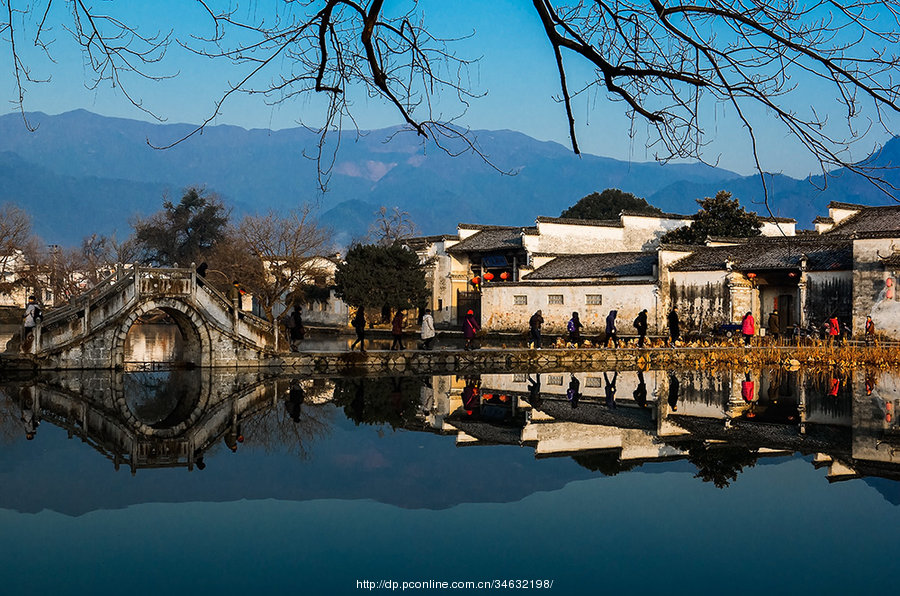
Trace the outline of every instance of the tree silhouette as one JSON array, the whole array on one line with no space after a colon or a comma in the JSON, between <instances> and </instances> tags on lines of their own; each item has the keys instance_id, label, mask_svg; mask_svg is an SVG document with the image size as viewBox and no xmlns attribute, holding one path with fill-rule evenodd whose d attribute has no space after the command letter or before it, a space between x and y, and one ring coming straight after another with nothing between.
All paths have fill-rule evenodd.
<instances>
[{"instance_id":1,"label":"tree silhouette","mask_svg":"<svg viewBox=\"0 0 900 596\"><path fill-rule=\"evenodd\" d=\"M702 200L696 200L701 207L690 225L675 229L663 235L660 242L670 244L705 244L708 237L721 237L744 238L761 235L762 220L754 213L749 213L739 206L738 199L732 199L731 193L726 191L719 191L714 198L708 197Z\"/></svg>"},{"instance_id":2,"label":"tree silhouette","mask_svg":"<svg viewBox=\"0 0 900 596\"><path fill-rule=\"evenodd\" d=\"M661 210L649 204L643 199L618 189L606 189L600 193L594 192L584 197L561 213L560 217L578 219L595 219L599 220L618 219L620 213L624 210L649 214L662 214Z\"/></svg>"},{"instance_id":3,"label":"tree silhouette","mask_svg":"<svg viewBox=\"0 0 900 596\"><path fill-rule=\"evenodd\" d=\"M871 129L892 130L887 114L900 111L897 45L900 40L900 2L869 0L790 2L619 0L532 0L535 19L541 23L558 69L560 94L573 150L579 152L572 98L593 93L597 103L620 102L629 116L647 122L657 159L702 158L708 127L718 106L727 106L743 126L761 174L755 125L760 119L776 120L818 160L824 174L833 167L846 167L879 182L874 164L852 160L847 147ZM166 51L173 42L202 56L234 63L235 71L205 121L187 136L200 131L218 115L223 104L235 94L260 94L273 104L307 94L323 94L328 100L321 132L355 123L354 97L379 98L394 108L408 128L455 152L476 148L468 135L451 124L481 92L472 88L474 60L458 56L453 43L461 38L437 38L425 22L424 7L413 0L385 4L384 0L286 0L266 10L252 3L252 10L229 3L225 9L204 0L189 5L208 17L204 30L143 33L139 23L129 21L122 2L87 3L74 0L63 2L67 10L51 10L52 0L8 1L0 16L0 39L7 44L17 96L13 102L23 114L27 86L44 80L19 50L26 42L38 46L52 59L52 41L60 28L70 32L83 51L89 87L107 83L119 89L138 108L153 113L131 90L131 78L162 79L178 72L167 64ZM800 76L822 88L812 105L800 111L794 98ZM837 129L827 115L842 112L844 123ZM447 138L463 140L463 145L447 146ZM456 112L449 108L451 98L458 100ZM334 161L321 164L326 173Z\"/></svg>"}]
</instances>

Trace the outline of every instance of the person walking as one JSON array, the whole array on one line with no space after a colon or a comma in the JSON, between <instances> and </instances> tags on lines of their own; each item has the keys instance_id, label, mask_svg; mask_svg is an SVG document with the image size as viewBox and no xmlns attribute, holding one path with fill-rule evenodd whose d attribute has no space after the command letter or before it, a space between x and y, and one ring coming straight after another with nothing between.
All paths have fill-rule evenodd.
<instances>
[{"instance_id":1,"label":"person walking","mask_svg":"<svg viewBox=\"0 0 900 596\"><path fill-rule=\"evenodd\" d=\"M537 310L532 316L529 321L530 333L532 347L535 349L541 349L541 328L544 322L541 310Z\"/></svg>"},{"instance_id":2,"label":"person walking","mask_svg":"<svg viewBox=\"0 0 900 596\"><path fill-rule=\"evenodd\" d=\"M680 339L680 324L678 314L676 308L673 306L667 317L667 318L671 347L675 348L675 343Z\"/></svg>"},{"instance_id":3,"label":"person walking","mask_svg":"<svg viewBox=\"0 0 900 596\"><path fill-rule=\"evenodd\" d=\"M777 309L775 309L769 314L768 325L768 331L772 338L774 344L779 346L781 329L780 321L780 317Z\"/></svg>"},{"instance_id":4,"label":"person walking","mask_svg":"<svg viewBox=\"0 0 900 596\"><path fill-rule=\"evenodd\" d=\"M402 310L398 310L395 314L392 320L392 333L393 341L391 346L391 350L404 350L405 348L403 341L403 333L404 319Z\"/></svg>"},{"instance_id":5,"label":"person walking","mask_svg":"<svg viewBox=\"0 0 900 596\"><path fill-rule=\"evenodd\" d=\"M299 344L305 337L305 328L303 324L301 310L299 306L295 305L289 315L285 320L285 325L288 329L291 352L295 352L299 351Z\"/></svg>"},{"instance_id":6,"label":"person walking","mask_svg":"<svg viewBox=\"0 0 900 596\"><path fill-rule=\"evenodd\" d=\"M355 330L356 334L356 340L350 345L350 350L353 351L357 344L359 344L361 353L365 353L365 336L366 322L364 310L364 307L360 306L357 310L355 315L351 323Z\"/></svg>"},{"instance_id":7,"label":"person walking","mask_svg":"<svg viewBox=\"0 0 900 596\"><path fill-rule=\"evenodd\" d=\"M617 335L616 319L617 317L617 310L611 310L606 319L605 337L604 342L604 347L608 347L611 340L615 348L619 348L619 341Z\"/></svg>"},{"instance_id":8,"label":"person walking","mask_svg":"<svg viewBox=\"0 0 900 596\"><path fill-rule=\"evenodd\" d=\"M643 349L648 327L648 322L647 309L643 309L637 316L633 323L633 325L637 331L638 335L638 347Z\"/></svg>"},{"instance_id":9,"label":"person walking","mask_svg":"<svg viewBox=\"0 0 900 596\"><path fill-rule=\"evenodd\" d=\"M35 336L35 329L43 317L42 312L38 304L34 295L28 297L23 317L23 328L21 350L24 353L30 353Z\"/></svg>"},{"instance_id":10,"label":"person walking","mask_svg":"<svg viewBox=\"0 0 900 596\"><path fill-rule=\"evenodd\" d=\"M839 322L837 317L833 316L828 320L829 346L834 345L835 341L839 336L841 331Z\"/></svg>"},{"instance_id":11,"label":"person walking","mask_svg":"<svg viewBox=\"0 0 900 596\"><path fill-rule=\"evenodd\" d=\"M474 311L469 309L463 322L463 331L465 339L465 350L469 350L472 349L472 345L477 334L481 328L478 322L475 318Z\"/></svg>"},{"instance_id":12,"label":"person walking","mask_svg":"<svg viewBox=\"0 0 900 596\"><path fill-rule=\"evenodd\" d=\"M421 325L421 337L423 341L423 349L428 350L432 350L432 344L436 335L432 313L431 309L425 309Z\"/></svg>"},{"instance_id":13,"label":"person walking","mask_svg":"<svg viewBox=\"0 0 900 596\"><path fill-rule=\"evenodd\" d=\"M870 346L875 345L875 325L870 315L866 317L864 330L865 344L866 346Z\"/></svg>"},{"instance_id":14,"label":"person walking","mask_svg":"<svg viewBox=\"0 0 900 596\"><path fill-rule=\"evenodd\" d=\"M580 347L582 342L581 337L581 330L584 326L580 321L578 312L573 312L570 320L567 325L567 329L569 336L569 341L576 347Z\"/></svg>"},{"instance_id":15,"label":"person walking","mask_svg":"<svg viewBox=\"0 0 900 596\"><path fill-rule=\"evenodd\" d=\"M755 335L755 320L750 311L748 311L743 317L741 325L741 330L744 341L744 346L748 348L751 346L752 337Z\"/></svg>"}]
</instances>

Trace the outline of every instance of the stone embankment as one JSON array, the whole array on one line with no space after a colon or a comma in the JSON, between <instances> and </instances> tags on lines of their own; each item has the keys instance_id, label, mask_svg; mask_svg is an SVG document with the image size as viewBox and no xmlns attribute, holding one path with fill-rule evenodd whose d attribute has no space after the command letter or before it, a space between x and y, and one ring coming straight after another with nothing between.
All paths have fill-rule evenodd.
<instances>
[{"instance_id":1,"label":"stone embankment","mask_svg":"<svg viewBox=\"0 0 900 596\"><path fill-rule=\"evenodd\" d=\"M409 373L453 373L548 372L572 370L699 368L708 369L741 367L777 366L794 369L802 367L818 368L834 366L852 368L863 366L900 367L900 349L896 346L865 347L861 346L826 347L822 346L755 347L748 349L730 346L687 347L678 348L620 349L546 349L486 348L468 351L452 349L390 351L374 350L366 353L339 351L314 351L285 354L270 358L231 364L225 368L307 370L318 373L355 374L402 372ZM5 353L0 355L0 370L41 370L49 367L29 356Z\"/></svg>"}]
</instances>

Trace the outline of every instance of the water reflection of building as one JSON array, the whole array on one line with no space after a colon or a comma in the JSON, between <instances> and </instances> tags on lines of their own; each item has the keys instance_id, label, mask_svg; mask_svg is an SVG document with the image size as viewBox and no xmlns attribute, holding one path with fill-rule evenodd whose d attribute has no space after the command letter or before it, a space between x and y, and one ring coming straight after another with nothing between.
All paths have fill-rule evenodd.
<instances>
[{"instance_id":1,"label":"water reflection of building","mask_svg":"<svg viewBox=\"0 0 900 596\"><path fill-rule=\"evenodd\" d=\"M758 371L635 371L567 373L365 377L330 379L319 377L269 377L256 373L207 369L200 371L81 372L52 375L22 382L4 381L0 387L8 397L4 424L11 422L40 442L40 422L52 423L95 448L117 465L131 468L179 467L202 468L204 454L216 450L238 450L245 435L258 444L303 440L305 429L301 423L318 404L333 403L357 423L452 435L459 446L514 445L533 447L536 458L571 456L587 468L613 474L649 462L684 458L696 466L700 477L724 486L760 457L796 452L811 456L815 466L826 466L830 481L870 475L900 479L900 431L895 414L900 405L900 374L859 371L836 374L805 374L777 369ZM318 432L327 432L328 423L318 420Z\"/></svg>"},{"instance_id":2,"label":"water reflection of building","mask_svg":"<svg viewBox=\"0 0 900 596\"><path fill-rule=\"evenodd\" d=\"M868 475L900 477L900 434L894 413L900 405L900 376L886 373L806 374L779 369L756 371L739 371L711 374L701 371L638 371L462 376L433 377L423 399L423 422L434 430L455 435L458 446L501 443L533 446L537 457L598 453L613 454L617 469L627 469L643 462L687 458L700 467L699 461L724 457L739 469L761 457L797 452L812 455L816 466L827 466L830 481ZM483 414L502 402L509 414L499 421ZM478 384L474 397L470 387Z\"/></svg>"}]
</instances>

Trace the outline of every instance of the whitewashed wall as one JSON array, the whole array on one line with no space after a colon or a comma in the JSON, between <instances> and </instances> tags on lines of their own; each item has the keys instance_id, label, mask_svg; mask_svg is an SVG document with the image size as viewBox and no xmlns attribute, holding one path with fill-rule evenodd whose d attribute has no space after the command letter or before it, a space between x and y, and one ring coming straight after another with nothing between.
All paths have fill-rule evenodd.
<instances>
[{"instance_id":1,"label":"whitewashed wall","mask_svg":"<svg viewBox=\"0 0 900 596\"><path fill-rule=\"evenodd\" d=\"M620 335L631 335L635 333L632 322L642 309L647 309L652 333L657 305L656 283L645 282L628 284L552 285L508 284L485 287L482 296L482 327L494 331L528 331L528 321L537 309L541 309L545 323L543 329L545 333L563 333L573 311L577 311L584 326L583 334L588 337L604 333L606 317L612 309L619 310L617 319ZM600 295L602 304L598 305L586 305L586 295ZM549 295L562 295L564 304L549 304ZM515 304L516 296L525 296L526 304Z\"/></svg>"}]
</instances>

